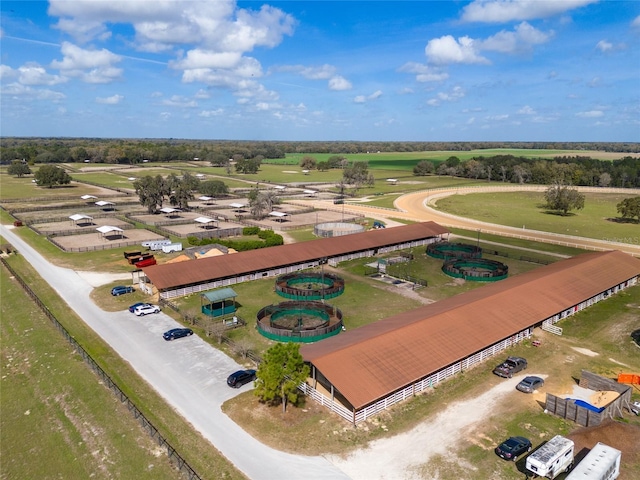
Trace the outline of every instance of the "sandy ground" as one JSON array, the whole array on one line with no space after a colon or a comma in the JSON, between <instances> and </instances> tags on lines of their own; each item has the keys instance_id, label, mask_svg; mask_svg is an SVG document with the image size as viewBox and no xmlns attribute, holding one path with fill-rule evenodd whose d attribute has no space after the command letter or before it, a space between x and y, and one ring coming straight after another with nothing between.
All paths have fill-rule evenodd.
<instances>
[{"instance_id":1,"label":"sandy ground","mask_svg":"<svg viewBox=\"0 0 640 480\"><path fill-rule=\"evenodd\" d=\"M125 284L130 284L132 279L132 274L127 272L121 273L105 273L82 271L76 271L76 274L93 287L97 287L113 282L120 280L128 282Z\"/></svg>"},{"instance_id":2,"label":"sandy ground","mask_svg":"<svg viewBox=\"0 0 640 480\"><path fill-rule=\"evenodd\" d=\"M508 395L517 393L515 387L525 374L506 380L479 396L471 399L452 403L433 418L420 424L408 432L393 437L377 440L371 443L368 448L357 451L345 457L333 456L327 458L354 480L424 480L416 471L420 465L427 463L432 456L449 452L452 446L478 423L484 420L493 413L496 403ZM532 374L543 377L547 375Z\"/></svg>"}]
</instances>

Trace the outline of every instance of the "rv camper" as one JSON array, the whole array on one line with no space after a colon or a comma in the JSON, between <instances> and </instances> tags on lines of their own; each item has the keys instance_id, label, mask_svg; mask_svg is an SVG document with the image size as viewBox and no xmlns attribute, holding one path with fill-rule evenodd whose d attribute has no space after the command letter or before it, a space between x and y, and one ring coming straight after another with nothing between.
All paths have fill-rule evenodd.
<instances>
[{"instance_id":1,"label":"rv camper","mask_svg":"<svg viewBox=\"0 0 640 480\"><path fill-rule=\"evenodd\" d=\"M618 478L620 471L621 451L607 445L598 442L566 478L566 480L613 480Z\"/></svg>"},{"instance_id":2,"label":"rv camper","mask_svg":"<svg viewBox=\"0 0 640 480\"><path fill-rule=\"evenodd\" d=\"M559 435L558 434L526 458L526 469L536 476L554 479L562 473L571 469L574 461L574 445L573 441Z\"/></svg>"}]
</instances>

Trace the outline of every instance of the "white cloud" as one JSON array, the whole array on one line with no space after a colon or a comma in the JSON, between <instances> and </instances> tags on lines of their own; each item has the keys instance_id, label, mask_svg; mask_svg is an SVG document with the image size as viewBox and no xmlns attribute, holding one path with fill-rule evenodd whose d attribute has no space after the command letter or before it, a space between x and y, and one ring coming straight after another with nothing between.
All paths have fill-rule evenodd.
<instances>
[{"instance_id":1,"label":"white cloud","mask_svg":"<svg viewBox=\"0 0 640 480\"><path fill-rule=\"evenodd\" d=\"M210 98L210 94L205 90L203 89L199 89L194 96L195 98L200 99L206 99Z\"/></svg>"},{"instance_id":2,"label":"white cloud","mask_svg":"<svg viewBox=\"0 0 640 480\"><path fill-rule=\"evenodd\" d=\"M219 116L223 115L224 111L222 108L218 108L220 109L213 110L209 110L201 111L199 114L199 116L207 118L212 117Z\"/></svg>"},{"instance_id":3,"label":"white cloud","mask_svg":"<svg viewBox=\"0 0 640 480\"><path fill-rule=\"evenodd\" d=\"M68 79L61 76L48 74L44 68L36 63L27 63L17 69L18 81L25 85L46 85L50 86L66 82Z\"/></svg>"},{"instance_id":4,"label":"white cloud","mask_svg":"<svg viewBox=\"0 0 640 480\"><path fill-rule=\"evenodd\" d=\"M534 109L528 105L526 105L517 111L518 114L527 115L535 115L536 113L535 109Z\"/></svg>"},{"instance_id":5,"label":"white cloud","mask_svg":"<svg viewBox=\"0 0 640 480\"><path fill-rule=\"evenodd\" d=\"M328 64L325 64L317 67L313 67L300 65L285 65L272 68L274 71L291 72L311 80L320 80L329 79L335 75L336 71L336 67Z\"/></svg>"},{"instance_id":6,"label":"white cloud","mask_svg":"<svg viewBox=\"0 0 640 480\"><path fill-rule=\"evenodd\" d=\"M589 111L580 112L576 113L576 116L583 118L596 118L604 116L604 112L600 110L591 110Z\"/></svg>"},{"instance_id":7,"label":"white cloud","mask_svg":"<svg viewBox=\"0 0 640 480\"><path fill-rule=\"evenodd\" d=\"M373 93L367 96L361 95L355 97L354 99L354 103L364 103L368 101L374 100L380 97L384 93L380 90L378 90Z\"/></svg>"},{"instance_id":8,"label":"white cloud","mask_svg":"<svg viewBox=\"0 0 640 480\"><path fill-rule=\"evenodd\" d=\"M112 105L119 104L124 98L124 96L117 94L115 94L109 97L96 97L96 102L102 104L107 104Z\"/></svg>"},{"instance_id":9,"label":"white cloud","mask_svg":"<svg viewBox=\"0 0 640 480\"><path fill-rule=\"evenodd\" d=\"M515 53L530 51L532 46L545 43L553 36L553 32L545 33L533 27L525 21L516 26L514 31L501 31L483 41L479 41L478 50L487 50L510 54Z\"/></svg>"},{"instance_id":10,"label":"white cloud","mask_svg":"<svg viewBox=\"0 0 640 480\"><path fill-rule=\"evenodd\" d=\"M426 65L415 62L407 62L397 70L397 71L415 74L415 80L422 83L427 82L434 82L446 80L449 76L448 73L440 71L439 69Z\"/></svg>"},{"instance_id":11,"label":"white cloud","mask_svg":"<svg viewBox=\"0 0 640 480\"><path fill-rule=\"evenodd\" d=\"M6 84L2 84L0 87L0 94L16 97L20 97L26 100L45 100L55 102L65 99L67 97L62 93L47 89L38 89L23 85L17 82Z\"/></svg>"},{"instance_id":12,"label":"white cloud","mask_svg":"<svg viewBox=\"0 0 640 480\"><path fill-rule=\"evenodd\" d=\"M185 108L194 108L198 106L197 102L195 100L189 99L179 95L174 95L168 99L164 99L161 103L166 106L178 107Z\"/></svg>"},{"instance_id":13,"label":"white cloud","mask_svg":"<svg viewBox=\"0 0 640 480\"><path fill-rule=\"evenodd\" d=\"M449 34L429 41L425 48L425 54L430 62L437 65L442 65L455 63L472 64L487 64L491 62L478 54L478 46L474 40L466 36L462 37L457 40Z\"/></svg>"},{"instance_id":14,"label":"white cloud","mask_svg":"<svg viewBox=\"0 0 640 480\"><path fill-rule=\"evenodd\" d=\"M605 52L610 50L613 48L613 44L605 40L602 40L597 43L596 48L600 50L601 52Z\"/></svg>"},{"instance_id":15,"label":"white cloud","mask_svg":"<svg viewBox=\"0 0 640 480\"><path fill-rule=\"evenodd\" d=\"M68 42L63 42L61 50L64 56L61 61L55 60L51 62L51 67L59 70L66 76L79 78L88 83L109 83L119 78L122 73L122 69L114 67L112 64L119 62L122 58L106 49L97 50L91 49L83 49Z\"/></svg>"},{"instance_id":16,"label":"white cloud","mask_svg":"<svg viewBox=\"0 0 640 480\"><path fill-rule=\"evenodd\" d=\"M562 14L567 11L575 9L595 2L598 0L571 0L553 1L531 0L477 0L464 7L461 17L463 21L472 22L499 23L546 18Z\"/></svg>"},{"instance_id":17,"label":"white cloud","mask_svg":"<svg viewBox=\"0 0 640 480\"><path fill-rule=\"evenodd\" d=\"M242 57L240 52L219 52L200 49L196 48L187 52L186 57L176 61L170 61L169 66L175 69L182 69L186 70L193 69L211 68L232 69L236 67L241 61Z\"/></svg>"},{"instance_id":18,"label":"white cloud","mask_svg":"<svg viewBox=\"0 0 640 480\"><path fill-rule=\"evenodd\" d=\"M633 18L635 19L631 22L631 26L634 28L640 28L640 15L636 16L638 17Z\"/></svg>"},{"instance_id":19,"label":"white cloud","mask_svg":"<svg viewBox=\"0 0 640 480\"><path fill-rule=\"evenodd\" d=\"M333 77L329 80L328 85L330 90L339 91L348 90L352 88L352 84L348 80L341 76L338 75Z\"/></svg>"},{"instance_id":20,"label":"white cloud","mask_svg":"<svg viewBox=\"0 0 640 480\"><path fill-rule=\"evenodd\" d=\"M434 106L439 106L443 102L453 102L465 97L466 93L463 88L459 86L455 86L448 92L439 92L436 97L432 98L427 101L427 105Z\"/></svg>"},{"instance_id":21,"label":"white cloud","mask_svg":"<svg viewBox=\"0 0 640 480\"><path fill-rule=\"evenodd\" d=\"M506 114L502 114L498 115L486 116L485 119L489 121L503 121L508 119L510 115Z\"/></svg>"}]
</instances>

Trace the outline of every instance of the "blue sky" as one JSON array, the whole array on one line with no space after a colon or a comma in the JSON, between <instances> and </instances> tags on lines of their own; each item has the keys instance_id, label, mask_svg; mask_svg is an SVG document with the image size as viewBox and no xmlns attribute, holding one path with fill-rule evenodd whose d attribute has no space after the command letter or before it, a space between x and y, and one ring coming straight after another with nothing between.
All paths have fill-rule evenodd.
<instances>
[{"instance_id":1,"label":"blue sky","mask_svg":"<svg viewBox=\"0 0 640 480\"><path fill-rule=\"evenodd\" d=\"M640 1L586 0L377 1L301 1L253 2L178 0L52 0L48 1L1 1L1 86L0 135L5 136L35 136L344 141L640 141Z\"/></svg>"}]
</instances>

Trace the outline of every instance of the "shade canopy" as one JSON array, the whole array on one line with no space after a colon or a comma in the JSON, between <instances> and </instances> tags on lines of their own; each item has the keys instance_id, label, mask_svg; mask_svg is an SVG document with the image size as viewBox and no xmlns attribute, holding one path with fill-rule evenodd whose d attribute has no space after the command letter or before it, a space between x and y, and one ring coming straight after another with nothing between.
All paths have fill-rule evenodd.
<instances>
[{"instance_id":1,"label":"shade canopy","mask_svg":"<svg viewBox=\"0 0 640 480\"><path fill-rule=\"evenodd\" d=\"M101 226L96 228L97 231L103 234L105 234L113 232L123 232L123 229L114 226L110 226L104 225L106 226Z\"/></svg>"},{"instance_id":2,"label":"shade canopy","mask_svg":"<svg viewBox=\"0 0 640 480\"><path fill-rule=\"evenodd\" d=\"M160 212L167 214L175 213L180 211L181 210L176 208L170 207L164 207L160 209Z\"/></svg>"},{"instance_id":3,"label":"shade canopy","mask_svg":"<svg viewBox=\"0 0 640 480\"><path fill-rule=\"evenodd\" d=\"M96 196L85 194L87 195L83 195L82 194L81 199L85 200L94 199L98 198Z\"/></svg>"},{"instance_id":4,"label":"shade canopy","mask_svg":"<svg viewBox=\"0 0 640 480\"><path fill-rule=\"evenodd\" d=\"M114 204L116 203L107 201L101 200L96 202L95 201L95 205L102 207L105 206L116 205Z\"/></svg>"},{"instance_id":5,"label":"shade canopy","mask_svg":"<svg viewBox=\"0 0 640 480\"><path fill-rule=\"evenodd\" d=\"M80 220L93 220L93 217L87 215L81 214L76 214L69 216L69 220L70 219L75 222L79 221Z\"/></svg>"},{"instance_id":6,"label":"shade canopy","mask_svg":"<svg viewBox=\"0 0 640 480\"><path fill-rule=\"evenodd\" d=\"M237 293L231 288L224 288L217 290L209 291L201 294L201 296L205 297L209 302L213 303L221 301L229 298L233 298L237 297Z\"/></svg>"},{"instance_id":7,"label":"shade canopy","mask_svg":"<svg viewBox=\"0 0 640 480\"><path fill-rule=\"evenodd\" d=\"M217 220L207 217L197 217L197 218L193 220L198 223L205 224L212 223L210 222L214 222Z\"/></svg>"}]
</instances>

